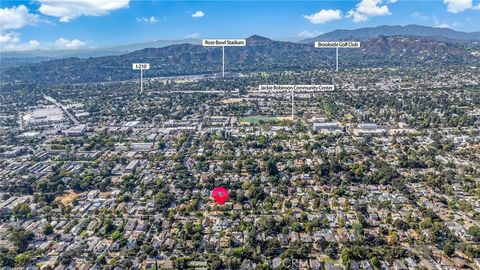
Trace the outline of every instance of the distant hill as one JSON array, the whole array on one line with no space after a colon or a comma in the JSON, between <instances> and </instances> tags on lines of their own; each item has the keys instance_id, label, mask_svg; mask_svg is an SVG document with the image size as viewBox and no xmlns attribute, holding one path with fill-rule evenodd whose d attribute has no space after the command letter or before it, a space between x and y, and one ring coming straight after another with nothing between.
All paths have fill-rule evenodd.
<instances>
[{"instance_id":1,"label":"distant hill","mask_svg":"<svg viewBox=\"0 0 480 270\"><path fill-rule=\"evenodd\" d=\"M157 40L146 42L123 45L90 49L60 50L40 50L18 51L9 51L1 52L2 59L12 63L19 62L35 62L52 59L60 58L77 57L82 58L97 57L115 55L120 55L146 48L159 48L171 45L184 43L195 44L201 44L201 41L197 39L183 39L181 40Z\"/></svg>"},{"instance_id":2,"label":"distant hill","mask_svg":"<svg viewBox=\"0 0 480 270\"><path fill-rule=\"evenodd\" d=\"M60 83L80 83L125 80L138 78L138 71L133 71L131 65L135 62L150 62L151 69L144 73L144 77L152 77L197 74L208 74L220 72L221 68L221 49L185 43L159 48L148 48L117 56L108 56L93 58L70 58L46 61L39 63L23 64L17 67L3 68L0 71L1 82L31 82L51 84ZM474 52L480 51L480 44L475 42L448 42L416 37L394 36L388 37L383 36L363 40L360 49L342 49L340 53L342 69L367 67L434 66L443 65L478 65L480 59ZM247 39L247 47L225 47L226 70L232 72L277 71L293 71L310 70L323 68L332 69L335 61L334 49L315 49L311 44L276 41L260 36L252 36Z\"/></svg>"},{"instance_id":3,"label":"distant hill","mask_svg":"<svg viewBox=\"0 0 480 270\"><path fill-rule=\"evenodd\" d=\"M123 45L122 45L106 48L109 50L117 51L132 52L138 50L140 50L146 48L159 48L177 44L181 44L186 43L190 44L199 45L201 44L201 40L197 39L182 39L178 40L157 40L146 42Z\"/></svg>"},{"instance_id":4,"label":"distant hill","mask_svg":"<svg viewBox=\"0 0 480 270\"><path fill-rule=\"evenodd\" d=\"M480 41L480 32L472 32L470 33L457 31L446 28L440 28L417 25L395 26L390 26L385 25L381 26L355 29L353 30L336 30L311 38L300 41L302 43L312 43L316 41L333 41L351 39L360 39L373 38L383 36L406 36L429 37L433 39L445 41L445 40L472 41Z\"/></svg>"}]
</instances>

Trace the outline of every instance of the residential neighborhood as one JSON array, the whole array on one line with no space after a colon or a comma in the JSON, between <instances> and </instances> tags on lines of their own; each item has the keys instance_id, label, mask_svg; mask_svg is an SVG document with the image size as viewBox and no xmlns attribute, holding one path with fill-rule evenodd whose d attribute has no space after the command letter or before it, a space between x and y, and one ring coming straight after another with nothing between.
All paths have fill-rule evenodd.
<instances>
[{"instance_id":1,"label":"residential neighborhood","mask_svg":"<svg viewBox=\"0 0 480 270\"><path fill-rule=\"evenodd\" d=\"M375 79L371 70L344 72L325 79L320 72L255 74L223 80L207 79L188 81L148 82L144 93L139 94L135 83L76 85L69 92L53 86L27 94L20 88L3 92L0 107L0 263L4 268L52 269L480 269L480 99L478 70L436 70L440 75L431 81L428 76L413 76L414 70L392 69ZM315 78L336 81L341 80L333 92L289 93L256 92L256 85L266 80L303 82ZM210 196L215 186L227 187L230 197L221 206ZM210 89L241 89L237 91L196 92L182 93L182 89L195 89L206 86Z\"/></svg>"}]
</instances>

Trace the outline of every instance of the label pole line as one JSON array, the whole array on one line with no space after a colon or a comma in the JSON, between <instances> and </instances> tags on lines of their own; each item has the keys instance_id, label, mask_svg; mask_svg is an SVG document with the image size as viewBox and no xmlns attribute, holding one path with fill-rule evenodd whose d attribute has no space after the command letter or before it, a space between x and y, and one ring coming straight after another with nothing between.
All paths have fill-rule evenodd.
<instances>
[{"instance_id":1,"label":"label pole line","mask_svg":"<svg viewBox=\"0 0 480 270\"><path fill-rule=\"evenodd\" d=\"M339 67L338 58L338 53L339 49L340 48L336 47L336 72L338 72L338 65Z\"/></svg>"},{"instance_id":2,"label":"label pole line","mask_svg":"<svg viewBox=\"0 0 480 270\"><path fill-rule=\"evenodd\" d=\"M237 47L246 46L246 39L203 39L202 42L202 46L207 47L222 47L222 76L224 79L225 75L225 48L226 46L230 46ZM216 77L218 73L216 71L215 75Z\"/></svg>"},{"instance_id":3,"label":"label pole line","mask_svg":"<svg viewBox=\"0 0 480 270\"><path fill-rule=\"evenodd\" d=\"M358 41L325 41L323 42L315 42L314 45L315 48L335 48L336 50L336 59L335 72L339 72L339 48L360 48L360 42Z\"/></svg>"},{"instance_id":4,"label":"label pole line","mask_svg":"<svg viewBox=\"0 0 480 270\"><path fill-rule=\"evenodd\" d=\"M288 105L289 98L290 98L291 106L291 119L293 122L295 114L295 110L294 101L295 91L299 91L304 93L325 92L334 91L335 87L332 83L331 85L259 85L258 91L246 91L252 93L274 93L278 92L285 93L285 97ZM288 91L291 91L291 97L288 96Z\"/></svg>"},{"instance_id":5,"label":"label pole line","mask_svg":"<svg viewBox=\"0 0 480 270\"><path fill-rule=\"evenodd\" d=\"M148 63L133 63L132 65L132 69L135 70L140 70L140 94L143 94L143 71L145 70L149 70L150 68L150 64Z\"/></svg>"},{"instance_id":6,"label":"label pole line","mask_svg":"<svg viewBox=\"0 0 480 270\"><path fill-rule=\"evenodd\" d=\"M141 74L140 79L141 89L140 94L143 94L143 69L142 67L140 74L141 72L140 76Z\"/></svg>"},{"instance_id":7,"label":"label pole line","mask_svg":"<svg viewBox=\"0 0 480 270\"><path fill-rule=\"evenodd\" d=\"M292 113L291 111L292 116L291 114L292 122L294 119L294 89L292 88L291 104Z\"/></svg>"}]
</instances>

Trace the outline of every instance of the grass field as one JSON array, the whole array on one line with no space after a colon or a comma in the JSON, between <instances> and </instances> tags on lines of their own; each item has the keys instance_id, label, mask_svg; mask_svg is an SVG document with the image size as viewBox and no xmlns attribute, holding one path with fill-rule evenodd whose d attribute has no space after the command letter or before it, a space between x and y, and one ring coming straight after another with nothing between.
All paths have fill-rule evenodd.
<instances>
[{"instance_id":1,"label":"grass field","mask_svg":"<svg viewBox=\"0 0 480 270\"><path fill-rule=\"evenodd\" d=\"M240 123L257 124L260 122L258 121L268 122L272 122L285 120L289 120L292 118L290 117L283 117L285 116L278 117L260 116L253 116L249 117L243 117L239 119L239 121Z\"/></svg>"}]
</instances>

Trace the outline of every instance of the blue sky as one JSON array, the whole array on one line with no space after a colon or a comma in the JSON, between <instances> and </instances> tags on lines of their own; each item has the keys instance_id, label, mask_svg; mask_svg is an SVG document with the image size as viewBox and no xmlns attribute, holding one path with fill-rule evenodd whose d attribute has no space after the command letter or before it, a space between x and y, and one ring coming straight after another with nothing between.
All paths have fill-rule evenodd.
<instances>
[{"instance_id":1,"label":"blue sky","mask_svg":"<svg viewBox=\"0 0 480 270\"><path fill-rule=\"evenodd\" d=\"M162 39L205 38L244 38L254 34L279 39L302 39L341 28L346 29L383 25L395 25L418 24L432 26L447 27L462 31L479 31L480 19L480 5L478 1L466 0L413 1L401 0L316 1L255 1L251 0L241 1L186 1L78 0L65 0L60 2L52 0L12 1L2 0L0 6L0 18L1 30L0 45L3 50L52 49L69 49L101 47Z\"/></svg>"}]
</instances>

